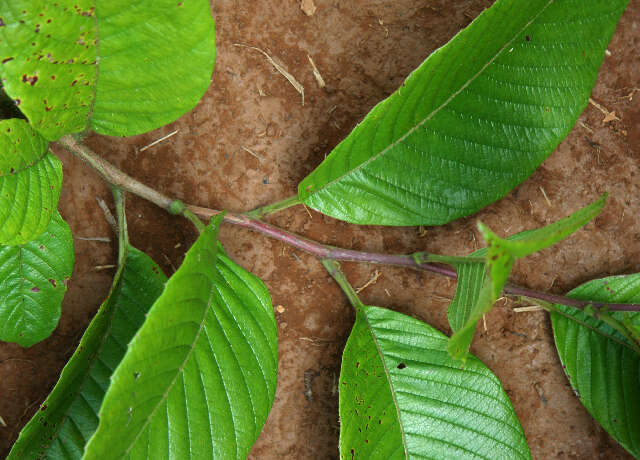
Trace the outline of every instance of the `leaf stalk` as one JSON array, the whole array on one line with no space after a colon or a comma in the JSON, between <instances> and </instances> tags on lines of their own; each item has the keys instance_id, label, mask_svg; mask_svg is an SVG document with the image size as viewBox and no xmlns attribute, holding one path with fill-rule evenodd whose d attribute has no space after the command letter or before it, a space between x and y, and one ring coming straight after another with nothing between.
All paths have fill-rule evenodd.
<instances>
[{"instance_id":1,"label":"leaf stalk","mask_svg":"<svg viewBox=\"0 0 640 460\"><path fill-rule=\"evenodd\" d=\"M301 204L301 202L297 194L288 198L278 202L265 206L256 209L247 213L251 217L259 219L268 215L275 213L293 206Z\"/></svg>"},{"instance_id":2,"label":"leaf stalk","mask_svg":"<svg viewBox=\"0 0 640 460\"><path fill-rule=\"evenodd\" d=\"M346 278L340 267L339 263L335 260L331 259L323 259L322 264L328 272L342 289L349 300L354 309L359 312L364 305L359 298L356 292Z\"/></svg>"},{"instance_id":3,"label":"leaf stalk","mask_svg":"<svg viewBox=\"0 0 640 460\"><path fill-rule=\"evenodd\" d=\"M129 242L125 205L125 198L121 190L117 186L111 185L111 188L114 199L116 210L116 216L118 240L119 244L118 257L118 267L122 267L126 260L128 252Z\"/></svg>"}]
</instances>

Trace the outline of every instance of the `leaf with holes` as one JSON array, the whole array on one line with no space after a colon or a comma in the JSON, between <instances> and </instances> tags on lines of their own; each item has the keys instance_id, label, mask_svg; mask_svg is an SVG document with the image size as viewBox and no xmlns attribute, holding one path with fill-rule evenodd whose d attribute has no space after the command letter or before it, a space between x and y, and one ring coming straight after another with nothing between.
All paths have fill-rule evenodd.
<instances>
[{"instance_id":1,"label":"leaf with holes","mask_svg":"<svg viewBox=\"0 0 640 460\"><path fill-rule=\"evenodd\" d=\"M464 324L456 330L450 340L448 349L452 357L464 361L472 341L477 321L493 307L493 305L500 296L503 288L507 281L512 267L516 259L525 257L555 244L567 237L596 217L605 205L606 199L606 193L598 200L574 213L568 217L542 228L522 233L510 239L502 239L480 222L478 226L487 244L486 255L486 266L489 273L477 294L476 301L471 310L465 313L466 319Z\"/></svg>"},{"instance_id":2,"label":"leaf with holes","mask_svg":"<svg viewBox=\"0 0 640 460\"><path fill-rule=\"evenodd\" d=\"M22 119L10 119L0 121L0 244L9 245L23 244L40 236L47 228L52 217L56 213L62 182L62 166L58 158L48 152L48 143Z\"/></svg>"},{"instance_id":3,"label":"leaf with holes","mask_svg":"<svg viewBox=\"0 0 640 460\"><path fill-rule=\"evenodd\" d=\"M217 245L217 229L222 217L217 217L187 253L183 264L168 282L163 293L151 309L145 322L130 344L125 356L115 371L101 409L98 429L87 445L84 459L214 458L245 458L261 430L273 402L275 392L277 365L277 329L268 291L260 280L231 261Z\"/></svg>"},{"instance_id":4,"label":"leaf with holes","mask_svg":"<svg viewBox=\"0 0 640 460\"><path fill-rule=\"evenodd\" d=\"M376 307L363 306L357 314L356 321L344 351L340 379L340 453L342 459L481 458L528 459L530 455L523 431L510 402L498 379L476 357L470 357L464 369L447 354L447 337L423 322L389 310Z\"/></svg>"},{"instance_id":5,"label":"leaf with holes","mask_svg":"<svg viewBox=\"0 0 640 460\"><path fill-rule=\"evenodd\" d=\"M340 143L318 168L299 184L298 195L303 203L327 215L353 223L383 225L439 225L473 213L503 196L530 175L569 132L587 103L608 43L628 0L501 0L483 12L475 21L432 55L410 75L400 89L375 107L344 141Z\"/></svg>"},{"instance_id":6,"label":"leaf with holes","mask_svg":"<svg viewBox=\"0 0 640 460\"><path fill-rule=\"evenodd\" d=\"M561 313L551 313L554 338L557 350L571 385L586 408L605 430L636 458L640 458L640 371L640 357L626 338L602 321L573 308L557 305ZM626 276L616 276L588 282L571 291L567 296L578 299L616 303L640 303L640 273ZM611 312L611 316L623 322L626 315L636 327L640 327L640 313Z\"/></svg>"},{"instance_id":7,"label":"leaf with holes","mask_svg":"<svg viewBox=\"0 0 640 460\"><path fill-rule=\"evenodd\" d=\"M134 2L123 0L60 0L56 2L41 0L0 0L0 74L5 91L41 134L49 140L57 140L62 135L90 128L102 134L118 136L128 136L152 130L173 121L196 105L209 85L215 59L215 31L208 0L146 0ZM167 88L171 88L175 97L167 97Z\"/></svg>"},{"instance_id":8,"label":"leaf with holes","mask_svg":"<svg viewBox=\"0 0 640 460\"><path fill-rule=\"evenodd\" d=\"M59 381L30 422L23 429L7 460L20 460L28 458L67 460L78 460L82 457L86 442L98 427L98 413L105 391L109 387L111 375L125 354L127 345L144 321L146 313L163 290L166 278L159 268L147 255L133 247L129 247L125 263L116 274L110 294L87 329L76 351L63 370Z\"/></svg>"},{"instance_id":9,"label":"leaf with holes","mask_svg":"<svg viewBox=\"0 0 640 460\"><path fill-rule=\"evenodd\" d=\"M23 245L15 246L0 246L0 341L15 342L27 348L48 337L55 328L60 318L62 300L67 288L67 281L72 273L74 262L74 254L72 234L67 224L57 212L46 230L40 237Z\"/></svg>"}]
</instances>

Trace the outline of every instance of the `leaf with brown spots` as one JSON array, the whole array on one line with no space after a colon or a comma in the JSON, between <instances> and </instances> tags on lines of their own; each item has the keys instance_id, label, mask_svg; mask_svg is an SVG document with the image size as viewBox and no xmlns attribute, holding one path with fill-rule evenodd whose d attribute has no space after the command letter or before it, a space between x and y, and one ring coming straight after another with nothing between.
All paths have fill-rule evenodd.
<instances>
[{"instance_id":1,"label":"leaf with brown spots","mask_svg":"<svg viewBox=\"0 0 640 460\"><path fill-rule=\"evenodd\" d=\"M208 0L192 0L184 3L171 0L146 0L135 2L124 0L61 0L54 2L39 0L0 0L0 63L0 74L4 88L35 127L47 139L53 141L65 134L77 132L90 128L102 134L124 136L146 132L171 122L195 106L209 86L215 58L215 31ZM166 98L169 87L176 97Z\"/></svg>"},{"instance_id":2,"label":"leaf with brown spots","mask_svg":"<svg viewBox=\"0 0 640 460\"><path fill-rule=\"evenodd\" d=\"M46 232L33 241L17 246L0 246L0 341L15 342L26 348L48 337L57 325L61 312L61 303L67 288L65 281L71 276L74 263L73 241L70 228L57 212L50 222Z\"/></svg>"},{"instance_id":3,"label":"leaf with brown spots","mask_svg":"<svg viewBox=\"0 0 640 460\"><path fill-rule=\"evenodd\" d=\"M25 120L19 119L0 120L0 244L11 245L23 244L40 236L47 228L52 217L56 212L62 181L62 166L58 158L47 152L48 142L34 130Z\"/></svg>"},{"instance_id":4,"label":"leaf with brown spots","mask_svg":"<svg viewBox=\"0 0 640 460\"><path fill-rule=\"evenodd\" d=\"M87 329L76 351L63 370L59 381L33 418L23 429L7 460L21 460L27 458L38 458L44 460L80 460L84 451L85 443L97 428L99 408L113 371L126 352L126 345L144 321L146 313L163 290L166 277L146 254L132 247L128 247L124 265L117 272L109 295Z\"/></svg>"},{"instance_id":5,"label":"leaf with brown spots","mask_svg":"<svg viewBox=\"0 0 640 460\"><path fill-rule=\"evenodd\" d=\"M470 357L464 369L447 354L447 337L427 324L405 315L378 307L362 306L344 351L339 383L340 393L340 454L342 459L384 459L435 458L488 458L531 459L523 431L510 402L497 377L475 357Z\"/></svg>"}]
</instances>

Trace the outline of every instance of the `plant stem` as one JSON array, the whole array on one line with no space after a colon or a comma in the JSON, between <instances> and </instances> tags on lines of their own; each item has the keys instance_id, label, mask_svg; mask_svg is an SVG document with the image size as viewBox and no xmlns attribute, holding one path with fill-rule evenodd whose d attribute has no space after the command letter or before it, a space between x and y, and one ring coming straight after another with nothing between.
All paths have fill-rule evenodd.
<instances>
[{"instance_id":1,"label":"plant stem","mask_svg":"<svg viewBox=\"0 0 640 460\"><path fill-rule=\"evenodd\" d=\"M356 292L346 278L344 274L341 270L338 262L332 259L323 259L322 263L325 268L345 293L351 304L358 313L363 306Z\"/></svg>"},{"instance_id":2,"label":"plant stem","mask_svg":"<svg viewBox=\"0 0 640 460\"><path fill-rule=\"evenodd\" d=\"M190 209L186 208L183 210L182 215L193 223L197 229L199 233L203 233L205 231L206 227L202 222Z\"/></svg>"},{"instance_id":3,"label":"plant stem","mask_svg":"<svg viewBox=\"0 0 640 460\"><path fill-rule=\"evenodd\" d=\"M247 228L280 241L317 257L322 260L351 261L390 265L422 270L457 279L456 269L437 263L419 263L420 260L428 260L436 255L421 253L419 261L412 255L405 255L372 253L340 248L320 243L264 222L250 215L226 212L223 222ZM106 181L122 190L130 192L153 203L171 213L176 213L175 200L137 181L100 157L89 148L79 143L72 136L64 136L58 142L98 171ZM566 297L537 291L513 285L507 284L503 290L504 294L528 297L581 309L590 305L598 309L607 309L611 311L627 311L640 312L640 304L615 304L577 300ZM182 211L183 215L186 210L208 220L222 211L186 204L186 209Z\"/></svg>"},{"instance_id":4,"label":"plant stem","mask_svg":"<svg viewBox=\"0 0 640 460\"><path fill-rule=\"evenodd\" d=\"M426 263L442 263L455 266L456 265L466 263L485 263L485 257L473 256L453 256L434 254L420 252L412 255L417 264Z\"/></svg>"},{"instance_id":5,"label":"plant stem","mask_svg":"<svg viewBox=\"0 0 640 460\"><path fill-rule=\"evenodd\" d=\"M271 214L288 208L302 203L301 202L297 194L288 198L278 202L265 206L256 209L247 213L250 216L258 219Z\"/></svg>"},{"instance_id":6,"label":"plant stem","mask_svg":"<svg viewBox=\"0 0 640 460\"><path fill-rule=\"evenodd\" d=\"M99 173L107 182L147 200L170 212L171 212L171 204L174 200L139 182L102 158L86 146L78 142L71 135L66 135L61 138L58 143L68 149L75 155L87 163Z\"/></svg>"},{"instance_id":7,"label":"plant stem","mask_svg":"<svg viewBox=\"0 0 640 460\"><path fill-rule=\"evenodd\" d=\"M119 244L118 259L118 267L122 267L124 264L127 256L129 244L127 224L125 208L125 197L119 188L111 184L112 195L113 193L116 210L117 231Z\"/></svg>"},{"instance_id":8,"label":"plant stem","mask_svg":"<svg viewBox=\"0 0 640 460\"><path fill-rule=\"evenodd\" d=\"M635 351L636 353L640 354L640 346L634 338L633 334L619 321L610 315L605 311L599 311L595 308L592 308L592 304L583 309L584 313L596 319L605 323L622 335L628 341L625 342L616 337L609 334L581 320L576 318L560 309L554 304L536 299L536 303L548 312L552 312L560 315L572 321L574 321L591 330Z\"/></svg>"}]
</instances>

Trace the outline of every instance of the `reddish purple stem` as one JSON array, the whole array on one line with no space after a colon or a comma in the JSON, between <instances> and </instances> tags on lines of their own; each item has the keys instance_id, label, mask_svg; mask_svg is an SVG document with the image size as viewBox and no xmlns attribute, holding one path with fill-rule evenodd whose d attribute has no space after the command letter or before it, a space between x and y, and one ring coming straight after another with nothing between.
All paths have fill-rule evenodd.
<instances>
[{"instance_id":1,"label":"reddish purple stem","mask_svg":"<svg viewBox=\"0 0 640 460\"><path fill-rule=\"evenodd\" d=\"M429 263L417 264L411 255L406 255L371 253L334 247L314 241L245 215L228 213L224 220L229 223L250 229L278 240L322 259L329 259L343 261L364 262L404 267L427 271L451 278L457 279L457 273L455 269L441 264ZM505 294L528 297L545 301L551 303L564 305L580 309L590 306L596 309L607 309L613 311L640 311L640 305L583 301L563 296L541 292L509 284L502 290ZM201 209L193 209L197 213L202 214Z\"/></svg>"}]
</instances>

